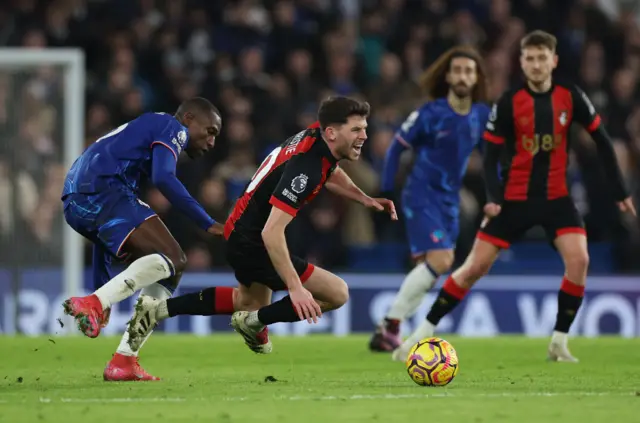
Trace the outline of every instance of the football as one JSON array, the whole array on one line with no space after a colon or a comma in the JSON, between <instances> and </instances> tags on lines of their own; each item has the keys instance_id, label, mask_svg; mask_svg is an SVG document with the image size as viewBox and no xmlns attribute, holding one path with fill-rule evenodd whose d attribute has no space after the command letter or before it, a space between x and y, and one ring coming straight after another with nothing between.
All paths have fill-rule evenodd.
<instances>
[{"instance_id":1,"label":"football","mask_svg":"<svg viewBox=\"0 0 640 423\"><path fill-rule=\"evenodd\" d=\"M458 372L459 365L457 353L450 343L440 338L433 337L421 340L412 347L406 359L406 366L408 374L415 383L422 386L443 386L449 384L454 378Z\"/></svg>"}]
</instances>

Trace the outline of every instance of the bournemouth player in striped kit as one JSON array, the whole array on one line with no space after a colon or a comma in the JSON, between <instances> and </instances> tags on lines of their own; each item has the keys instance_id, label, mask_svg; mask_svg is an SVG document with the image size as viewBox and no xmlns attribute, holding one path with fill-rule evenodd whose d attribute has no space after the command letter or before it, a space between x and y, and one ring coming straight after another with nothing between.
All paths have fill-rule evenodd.
<instances>
[{"instance_id":1,"label":"bournemouth player in striped kit","mask_svg":"<svg viewBox=\"0 0 640 423\"><path fill-rule=\"evenodd\" d=\"M565 265L565 271L558 296L558 312L555 327L548 350L548 358L554 361L577 362L567 348L567 334L583 300L589 259L584 223L570 196L567 183L567 173L570 125L575 122L584 127L594 140L613 196L622 212L637 213L622 179L610 138L602 124L599 116L585 93L573 84L566 84L552 78L552 72L558 61L555 36L542 31L534 31L521 40L521 65L527 82L505 93L493 107L484 135L486 143L485 162L485 177L488 200L483 210L486 216L471 252L463 265L448 278L425 321L400 348L400 352L406 351L418 340L432 335L438 322L456 306L475 283L490 270L501 249L506 249L532 227L543 226L549 241L561 256ZM502 179L498 173L498 163L502 169Z\"/></svg>"}]
</instances>

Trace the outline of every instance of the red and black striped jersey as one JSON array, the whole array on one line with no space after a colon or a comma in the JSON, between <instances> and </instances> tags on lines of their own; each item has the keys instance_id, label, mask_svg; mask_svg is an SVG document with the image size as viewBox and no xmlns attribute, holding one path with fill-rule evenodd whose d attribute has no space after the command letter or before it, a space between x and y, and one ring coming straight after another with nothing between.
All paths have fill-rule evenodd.
<instances>
[{"instance_id":1,"label":"red and black striped jersey","mask_svg":"<svg viewBox=\"0 0 640 423\"><path fill-rule=\"evenodd\" d=\"M575 122L581 125L591 133L597 130L601 124L601 120L590 100L582 90L573 84L565 84L554 82L551 89L544 93L538 93L531 90L525 85L505 93L493 107L483 136L486 141L497 144L504 144L503 155L500 162L502 170L502 181L504 188L504 201L524 201L530 199L554 199L569 196L567 174L570 125Z\"/></svg>"},{"instance_id":2,"label":"red and black striped jersey","mask_svg":"<svg viewBox=\"0 0 640 423\"><path fill-rule=\"evenodd\" d=\"M322 138L319 123L317 123L289 138L266 157L246 187L244 193L237 201L225 225L224 234L227 240L233 231L241 233L244 237L262 243L261 234L272 208L276 207L295 217L300 208L316 196L337 166L337 162L326 143Z\"/></svg>"}]
</instances>

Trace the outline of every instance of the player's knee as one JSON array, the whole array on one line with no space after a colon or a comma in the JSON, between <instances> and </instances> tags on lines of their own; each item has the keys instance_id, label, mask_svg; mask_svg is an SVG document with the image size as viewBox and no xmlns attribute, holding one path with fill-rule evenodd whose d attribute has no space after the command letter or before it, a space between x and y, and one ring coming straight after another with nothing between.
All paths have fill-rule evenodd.
<instances>
[{"instance_id":1,"label":"player's knee","mask_svg":"<svg viewBox=\"0 0 640 423\"><path fill-rule=\"evenodd\" d=\"M565 258L565 265L567 273L572 274L580 275L585 274L587 270L589 265L589 256L587 251L582 251L572 254Z\"/></svg>"},{"instance_id":2,"label":"player's knee","mask_svg":"<svg viewBox=\"0 0 640 423\"><path fill-rule=\"evenodd\" d=\"M339 278L337 278L336 282L333 284L329 300L333 309L336 309L341 307L348 301L349 297L349 292L348 287L345 281Z\"/></svg>"},{"instance_id":3,"label":"player's knee","mask_svg":"<svg viewBox=\"0 0 640 423\"><path fill-rule=\"evenodd\" d=\"M186 268L187 263L187 259L186 255L182 249L177 249L176 251L172 251L165 255L171 262L173 266L174 270L176 274L182 274Z\"/></svg>"},{"instance_id":4,"label":"player's knee","mask_svg":"<svg viewBox=\"0 0 640 423\"><path fill-rule=\"evenodd\" d=\"M454 260L454 255L453 251L439 251L436 253L428 253L426 260L429 266L439 274L443 274L450 270L453 264Z\"/></svg>"}]
</instances>

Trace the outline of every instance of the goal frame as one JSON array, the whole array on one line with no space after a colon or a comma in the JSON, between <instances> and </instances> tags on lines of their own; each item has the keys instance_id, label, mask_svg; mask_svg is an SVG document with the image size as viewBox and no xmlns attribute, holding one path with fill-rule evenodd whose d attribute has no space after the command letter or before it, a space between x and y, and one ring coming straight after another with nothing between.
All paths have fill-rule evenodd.
<instances>
[{"instance_id":1,"label":"goal frame","mask_svg":"<svg viewBox=\"0 0 640 423\"><path fill-rule=\"evenodd\" d=\"M69 169L77 157L82 153L84 141L85 101L85 53L80 49L64 48L31 49L15 48L0 48L0 69L21 68L26 68L51 65L64 67L64 84L63 93L64 99L63 144L64 148L63 157L64 166ZM63 293L68 297L81 294L84 290L83 277L84 273L82 237L67 225L63 224L63 240L62 283ZM77 331L69 330L65 333L77 334Z\"/></svg>"}]
</instances>

